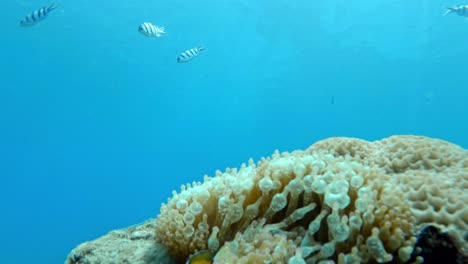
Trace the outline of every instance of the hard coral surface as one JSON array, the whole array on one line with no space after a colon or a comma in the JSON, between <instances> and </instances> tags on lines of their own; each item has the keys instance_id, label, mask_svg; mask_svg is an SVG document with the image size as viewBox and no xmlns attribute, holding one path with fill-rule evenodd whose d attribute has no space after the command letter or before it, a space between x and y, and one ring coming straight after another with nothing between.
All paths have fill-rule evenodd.
<instances>
[{"instance_id":1,"label":"hard coral surface","mask_svg":"<svg viewBox=\"0 0 468 264\"><path fill-rule=\"evenodd\" d=\"M189 255L207 248L216 253L214 263L289 263L293 264L312 263L405 263L409 261L419 263L423 261L422 249L417 247L417 234L427 226L433 226L451 237L458 252L464 255L468 252L467 242L468 218L468 151L445 141L416 136L395 136L380 141L372 142L349 138L332 138L318 142L304 151L277 152L255 164L252 160L237 169L228 169L224 172L217 171L214 177L205 176L204 181L186 185L163 205L156 221L156 240L166 246L170 253L182 264Z\"/></svg>"},{"instance_id":2,"label":"hard coral surface","mask_svg":"<svg viewBox=\"0 0 468 264\"><path fill-rule=\"evenodd\" d=\"M176 262L168 255L165 247L160 244L154 243L154 220L149 220L143 224L109 232L110 233L93 241L83 243L71 251L64 264L122 264L126 263L131 264L175 264Z\"/></svg>"}]
</instances>

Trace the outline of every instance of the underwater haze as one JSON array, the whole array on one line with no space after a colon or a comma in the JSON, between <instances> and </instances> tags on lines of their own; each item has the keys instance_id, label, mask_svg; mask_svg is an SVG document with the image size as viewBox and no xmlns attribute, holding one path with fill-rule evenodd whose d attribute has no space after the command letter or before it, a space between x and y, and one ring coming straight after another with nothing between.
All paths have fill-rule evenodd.
<instances>
[{"instance_id":1,"label":"underwater haze","mask_svg":"<svg viewBox=\"0 0 468 264\"><path fill-rule=\"evenodd\" d=\"M20 27L20 20L35 10L54 3L49 1L20 0L3 2L1 18L0 155L0 174L2 178L0 203L2 234L0 242L0 262L6 264L40 264L63 263L68 253L79 243L99 237L114 229L126 227L157 216L160 205L186 182L201 181L204 175L230 167L237 167L250 158L256 160L272 154L275 149L282 151L306 148L316 141L333 136L345 136L373 140L400 134L414 134L440 138L468 148L467 66L468 50L468 20L455 14L443 15L446 7L468 3L463 1L395 0L262 0L58 1L58 7L39 23L29 27ZM143 21L165 27L166 34L158 38L146 37L137 31ZM183 51L201 46L206 48L188 63L178 63L177 58Z\"/></svg>"}]
</instances>

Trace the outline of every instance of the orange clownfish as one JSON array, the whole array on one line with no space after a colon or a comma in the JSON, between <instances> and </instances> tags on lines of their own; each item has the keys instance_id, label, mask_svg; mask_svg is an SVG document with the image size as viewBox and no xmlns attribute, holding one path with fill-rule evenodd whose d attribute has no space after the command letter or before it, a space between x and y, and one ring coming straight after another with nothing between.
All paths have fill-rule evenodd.
<instances>
[{"instance_id":1,"label":"orange clownfish","mask_svg":"<svg viewBox=\"0 0 468 264\"><path fill-rule=\"evenodd\" d=\"M212 261L214 256L212 252L208 250L203 250L196 253L189 257L186 263L187 264L210 264L214 263Z\"/></svg>"}]
</instances>

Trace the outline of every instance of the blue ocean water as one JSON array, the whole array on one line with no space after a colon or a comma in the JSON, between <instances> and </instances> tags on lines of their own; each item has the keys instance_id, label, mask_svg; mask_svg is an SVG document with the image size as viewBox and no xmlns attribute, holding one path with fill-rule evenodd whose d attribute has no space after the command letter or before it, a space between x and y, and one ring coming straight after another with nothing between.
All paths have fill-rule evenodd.
<instances>
[{"instance_id":1,"label":"blue ocean water","mask_svg":"<svg viewBox=\"0 0 468 264\"><path fill-rule=\"evenodd\" d=\"M215 170L238 166L249 159L270 155L276 149L285 150L304 149L318 140L334 136L347 136L375 140L397 134L416 134L439 138L467 147L468 85L466 80L468 49L468 20L452 14L443 17L444 7L467 3L452 1L368 1L245 0L77 1L59 1L60 8L51 12L48 18L34 27L20 28L19 21L28 13L52 2L20 0L3 3L1 17L2 33L0 55L0 174L2 178L0 201L2 234L0 242L0 263L11 264L36 263L63 263L68 252L81 242L94 239L112 230L141 222L158 214L159 206L183 183L202 180L204 174L213 175ZM150 22L166 27L167 34L160 38L146 38L137 32L138 24ZM175 59L182 51L202 44L207 48L190 63L178 64Z\"/></svg>"}]
</instances>

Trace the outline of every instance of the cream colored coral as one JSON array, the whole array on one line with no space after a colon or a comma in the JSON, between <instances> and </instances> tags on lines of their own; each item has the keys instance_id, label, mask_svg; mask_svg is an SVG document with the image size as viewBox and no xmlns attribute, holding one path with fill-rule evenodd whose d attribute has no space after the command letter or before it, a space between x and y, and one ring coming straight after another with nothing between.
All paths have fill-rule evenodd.
<instances>
[{"instance_id":1,"label":"cream colored coral","mask_svg":"<svg viewBox=\"0 0 468 264\"><path fill-rule=\"evenodd\" d=\"M223 264L253 263L287 263L290 257L294 255L297 248L293 241L280 234L275 234L269 229L264 228L264 218L259 224L255 220L243 234L239 233L235 236L234 240L226 243L217 253L217 258L222 260Z\"/></svg>"},{"instance_id":2,"label":"cream colored coral","mask_svg":"<svg viewBox=\"0 0 468 264\"><path fill-rule=\"evenodd\" d=\"M169 251L182 262L192 253L206 248L218 253L214 263L328 263L332 261L340 263L381 263L393 260L400 263L407 261L413 252L417 233L427 224L435 225L453 235L461 251L468 251L463 236L467 235L468 210L464 204L468 204L468 154L466 150L444 141L414 136L398 136L371 143L357 139L343 138L333 138L318 142L306 150L280 153L276 151L271 157L264 158L256 164L250 160L248 165L243 164L240 169L228 169L223 173L219 171L212 178L205 176L205 182L185 186L162 206L157 222L156 238L168 247Z\"/></svg>"}]
</instances>

